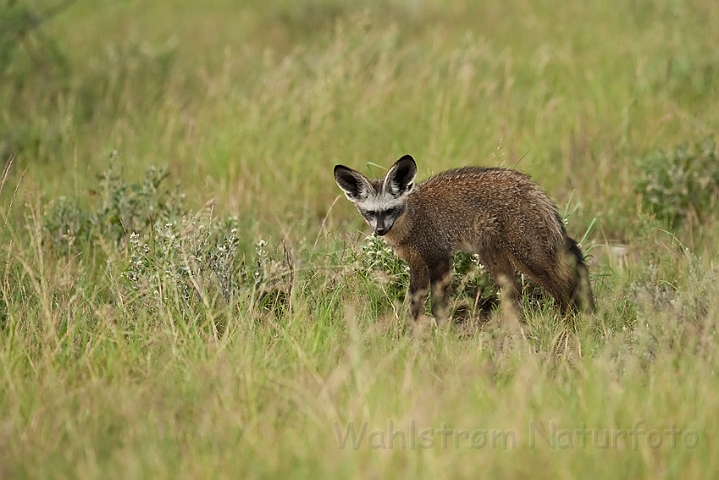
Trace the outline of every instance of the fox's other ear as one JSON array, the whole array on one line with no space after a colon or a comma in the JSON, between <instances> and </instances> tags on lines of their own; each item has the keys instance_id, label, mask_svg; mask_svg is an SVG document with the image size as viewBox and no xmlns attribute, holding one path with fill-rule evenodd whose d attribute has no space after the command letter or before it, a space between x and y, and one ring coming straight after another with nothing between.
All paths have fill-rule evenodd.
<instances>
[{"instance_id":1,"label":"fox's other ear","mask_svg":"<svg viewBox=\"0 0 719 480\"><path fill-rule=\"evenodd\" d=\"M334 168L334 176L337 184L343 191L348 199L354 202L363 200L368 197L371 186L368 180L361 173L342 165L336 165Z\"/></svg>"},{"instance_id":2,"label":"fox's other ear","mask_svg":"<svg viewBox=\"0 0 719 480\"><path fill-rule=\"evenodd\" d=\"M389 170L385 178L383 188L394 196L410 193L414 186L414 181L417 171L417 167L413 158L409 155L405 155L396 162Z\"/></svg>"}]
</instances>

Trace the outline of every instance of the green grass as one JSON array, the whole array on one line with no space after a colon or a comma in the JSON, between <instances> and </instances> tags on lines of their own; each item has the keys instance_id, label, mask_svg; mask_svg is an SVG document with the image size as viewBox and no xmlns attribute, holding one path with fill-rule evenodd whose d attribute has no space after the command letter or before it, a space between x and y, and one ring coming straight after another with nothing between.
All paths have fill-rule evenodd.
<instances>
[{"instance_id":1,"label":"green grass","mask_svg":"<svg viewBox=\"0 0 719 480\"><path fill-rule=\"evenodd\" d=\"M78 0L28 34L0 67L0 156L8 168L0 186L0 478L376 478L399 477L430 478L715 478L719 473L714 447L719 428L717 257L717 151L700 151L719 130L719 4L709 0L608 2L508 1L211 1L119 2ZM547 303L528 298L522 333L503 329L486 301L483 312L471 311L478 293L490 298L493 291L472 263L458 258L456 305L470 318L449 332L415 335L404 326L406 269L380 242L363 239L364 223L334 184L331 169L338 162L375 176L406 152L417 158L420 178L460 165L514 166L532 175L569 217L567 229L588 251L598 314L565 320ZM9 17L11 2L0 3L0 26ZM42 2L19 2L22 7L41 10Z\"/></svg>"}]
</instances>

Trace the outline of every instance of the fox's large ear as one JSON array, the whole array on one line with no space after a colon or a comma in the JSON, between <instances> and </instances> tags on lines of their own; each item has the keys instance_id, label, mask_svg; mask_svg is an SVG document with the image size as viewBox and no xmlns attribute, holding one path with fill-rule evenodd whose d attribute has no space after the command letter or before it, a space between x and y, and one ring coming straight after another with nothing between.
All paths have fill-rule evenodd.
<instances>
[{"instance_id":1,"label":"fox's large ear","mask_svg":"<svg viewBox=\"0 0 719 480\"><path fill-rule=\"evenodd\" d=\"M414 181L417 171L417 167L413 158L409 155L405 155L396 162L389 170L384 180L383 189L388 192L397 197L411 192L414 186Z\"/></svg>"},{"instance_id":2,"label":"fox's large ear","mask_svg":"<svg viewBox=\"0 0 719 480\"><path fill-rule=\"evenodd\" d=\"M364 200L367 198L372 187L366 177L354 170L342 165L336 165L334 168L334 176L337 184L343 191L349 200L355 202Z\"/></svg>"}]
</instances>

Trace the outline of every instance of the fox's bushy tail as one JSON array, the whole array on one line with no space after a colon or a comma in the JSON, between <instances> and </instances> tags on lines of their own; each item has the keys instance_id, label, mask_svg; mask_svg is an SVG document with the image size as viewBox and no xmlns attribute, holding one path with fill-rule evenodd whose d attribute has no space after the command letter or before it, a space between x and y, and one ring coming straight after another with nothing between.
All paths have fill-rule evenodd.
<instances>
[{"instance_id":1,"label":"fox's bushy tail","mask_svg":"<svg viewBox=\"0 0 719 480\"><path fill-rule=\"evenodd\" d=\"M583 310L586 312L592 313L596 311L596 307L591 287L588 270L584 256L577 242L569 236L566 236L566 243L574 268L574 280L571 293L571 305L577 311Z\"/></svg>"}]
</instances>

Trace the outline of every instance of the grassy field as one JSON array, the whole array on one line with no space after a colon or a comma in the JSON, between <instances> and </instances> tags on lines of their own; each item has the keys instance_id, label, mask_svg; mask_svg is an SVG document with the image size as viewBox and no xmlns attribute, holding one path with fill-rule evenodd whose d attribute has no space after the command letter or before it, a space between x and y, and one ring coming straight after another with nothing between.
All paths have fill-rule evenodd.
<instances>
[{"instance_id":1,"label":"grassy field","mask_svg":"<svg viewBox=\"0 0 719 480\"><path fill-rule=\"evenodd\" d=\"M711 0L605 2L425 0L130 1L78 0L43 18L48 2L0 0L0 218L0 478L719 478L719 360L718 239L719 151L711 136L719 133L719 5ZM405 327L407 268L379 241L367 235L362 220L334 183L332 168L338 162L376 176L407 152L417 159L420 179L461 165L507 166L527 172L550 193L587 254L599 313L565 319L528 284L522 332L501 328L493 287L476 264L458 256L455 283L456 328L417 336Z\"/></svg>"}]
</instances>

